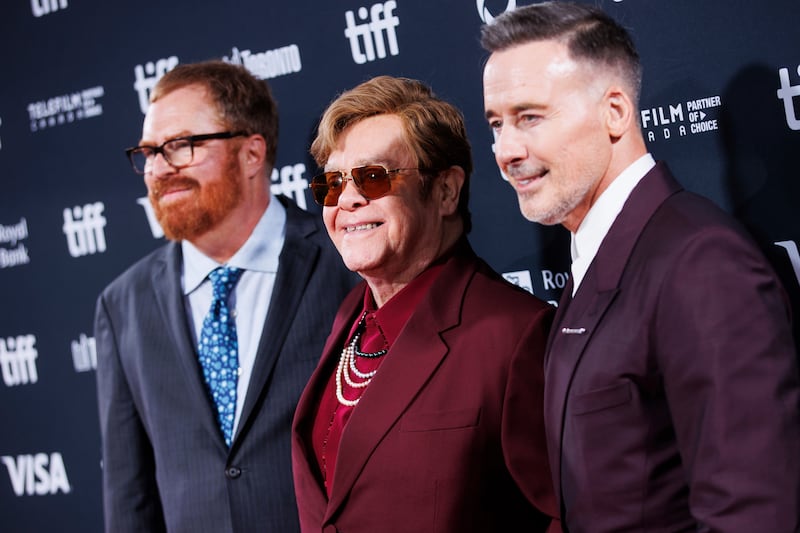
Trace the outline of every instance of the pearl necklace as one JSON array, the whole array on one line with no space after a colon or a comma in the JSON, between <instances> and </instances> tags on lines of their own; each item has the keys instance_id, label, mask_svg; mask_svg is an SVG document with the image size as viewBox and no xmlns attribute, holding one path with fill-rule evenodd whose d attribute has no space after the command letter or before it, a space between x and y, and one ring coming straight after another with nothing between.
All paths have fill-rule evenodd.
<instances>
[{"instance_id":1,"label":"pearl necklace","mask_svg":"<svg viewBox=\"0 0 800 533\"><path fill-rule=\"evenodd\" d=\"M360 401L360 396L352 400L345 398L343 391L343 380L351 387L355 389L362 389L368 386L378 369L367 372L363 372L358 369L356 365L356 355L369 358L374 358L382 356L387 353L388 349L383 349L376 352L361 352L358 347L362 332L365 327L366 310L360 318L354 335L351 341L343 348L337 368L336 375L336 394L338 402L344 406L353 407Z\"/></svg>"}]
</instances>

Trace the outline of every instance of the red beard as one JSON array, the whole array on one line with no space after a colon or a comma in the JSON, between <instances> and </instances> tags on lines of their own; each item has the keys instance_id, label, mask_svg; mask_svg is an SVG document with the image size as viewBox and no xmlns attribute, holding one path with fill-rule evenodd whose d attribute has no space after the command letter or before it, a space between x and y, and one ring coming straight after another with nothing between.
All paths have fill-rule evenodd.
<instances>
[{"instance_id":1,"label":"red beard","mask_svg":"<svg viewBox=\"0 0 800 533\"><path fill-rule=\"evenodd\" d=\"M203 184L192 178L180 176L156 182L150 190L148 196L158 220L167 238L174 241L185 240L191 241L218 225L224 218L240 204L243 189L237 179L240 173L237 159L232 158L222 173L220 178ZM162 206L160 200L165 191L177 186L192 190L191 198Z\"/></svg>"}]
</instances>

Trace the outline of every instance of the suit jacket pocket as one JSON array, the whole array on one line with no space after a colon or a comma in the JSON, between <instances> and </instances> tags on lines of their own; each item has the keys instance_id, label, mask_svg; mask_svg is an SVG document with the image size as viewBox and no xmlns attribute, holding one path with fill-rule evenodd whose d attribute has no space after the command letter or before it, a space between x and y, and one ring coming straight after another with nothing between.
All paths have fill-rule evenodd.
<instances>
[{"instance_id":1,"label":"suit jacket pocket","mask_svg":"<svg viewBox=\"0 0 800 533\"><path fill-rule=\"evenodd\" d=\"M403 418L400 428L401 431L410 432L442 430L464 428L477 426L479 421L480 409L478 408L412 414Z\"/></svg>"},{"instance_id":2,"label":"suit jacket pocket","mask_svg":"<svg viewBox=\"0 0 800 533\"><path fill-rule=\"evenodd\" d=\"M629 403L631 399L630 382L623 383L591 391L576 395L570 400L571 406L571 410L574 415L581 415L611 408Z\"/></svg>"}]
</instances>

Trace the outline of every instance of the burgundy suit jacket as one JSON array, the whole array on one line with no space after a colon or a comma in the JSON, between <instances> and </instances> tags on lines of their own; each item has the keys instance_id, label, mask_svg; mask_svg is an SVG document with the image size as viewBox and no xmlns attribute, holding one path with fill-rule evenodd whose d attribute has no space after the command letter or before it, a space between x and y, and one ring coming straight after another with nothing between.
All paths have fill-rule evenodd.
<instances>
[{"instance_id":1,"label":"burgundy suit jacket","mask_svg":"<svg viewBox=\"0 0 800 533\"><path fill-rule=\"evenodd\" d=\"M544 347L554 308L504 280L468 248L450 259L397 338L345 427L338 452L330 502L326 496L311 443L311 430L320 396L336 366L348 331L361 307L365 284L359 286L345 299L335 319L319 365L301 397L294 419L292 447L294 478L302 532L367 533L418 532L484 533L545 530L557 514L545 447L542 415Z\"/></svg>"},{"instance_id":2,"label":"burgundy suit jacket","mask_svg":"<svg viewBox=\"0 0 800 533\"><path fill-rule=\"evenodd\" d=\"M556 492L560 497L564 529L573 532L669 531L772 532L797 531L800 502L800 422L798 418L798 370L786 301L776 276L752 241L730 217L707 200L683 190L660 162L636 187L608 233L574 298L570 300L571 282L562 298L549 341L546 363L546 429Z\"/></svg>"}]
</instances>

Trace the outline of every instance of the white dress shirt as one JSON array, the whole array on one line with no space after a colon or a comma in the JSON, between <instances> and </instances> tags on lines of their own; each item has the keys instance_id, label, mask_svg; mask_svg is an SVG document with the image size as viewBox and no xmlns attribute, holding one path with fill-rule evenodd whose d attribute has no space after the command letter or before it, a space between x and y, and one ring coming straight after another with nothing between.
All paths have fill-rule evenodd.
<instances>
[{"instance_id":1,"label":"white dress shirt","mask_svg":"<svg viewBox=\"0 0 800 533\"><path fill-rule=\"evenodd\" d=\"M576 232L571 234L571 255L572 259L571 272L573 281L572 296L575 295L602 242L632 191L639 182L655 165L652 155L648 153L641 157L629 166L618 176L600 196L587 213Z\"/></svg>"},{"instance_id":2,"label":"white dress shirt","mask_svg":"<svg viewBox=\"0 0 800 533\"><path fill-rule=\"evenodd\" d=\"M286 210L273 195L268 207L246 242L226 264L244 270L231 298L230 304L237 331L240 374L237 385L237 399L233 431L235 435L246 396L259 342L265 322L278 268L279 258L285 239ZM207 276L213 270L221 265L198 250L193 244L182 240L183 264L182 282L185 304L195 344L204 319L210 308L212 299L212 285Z\"/></svg>"}]
</instances>

